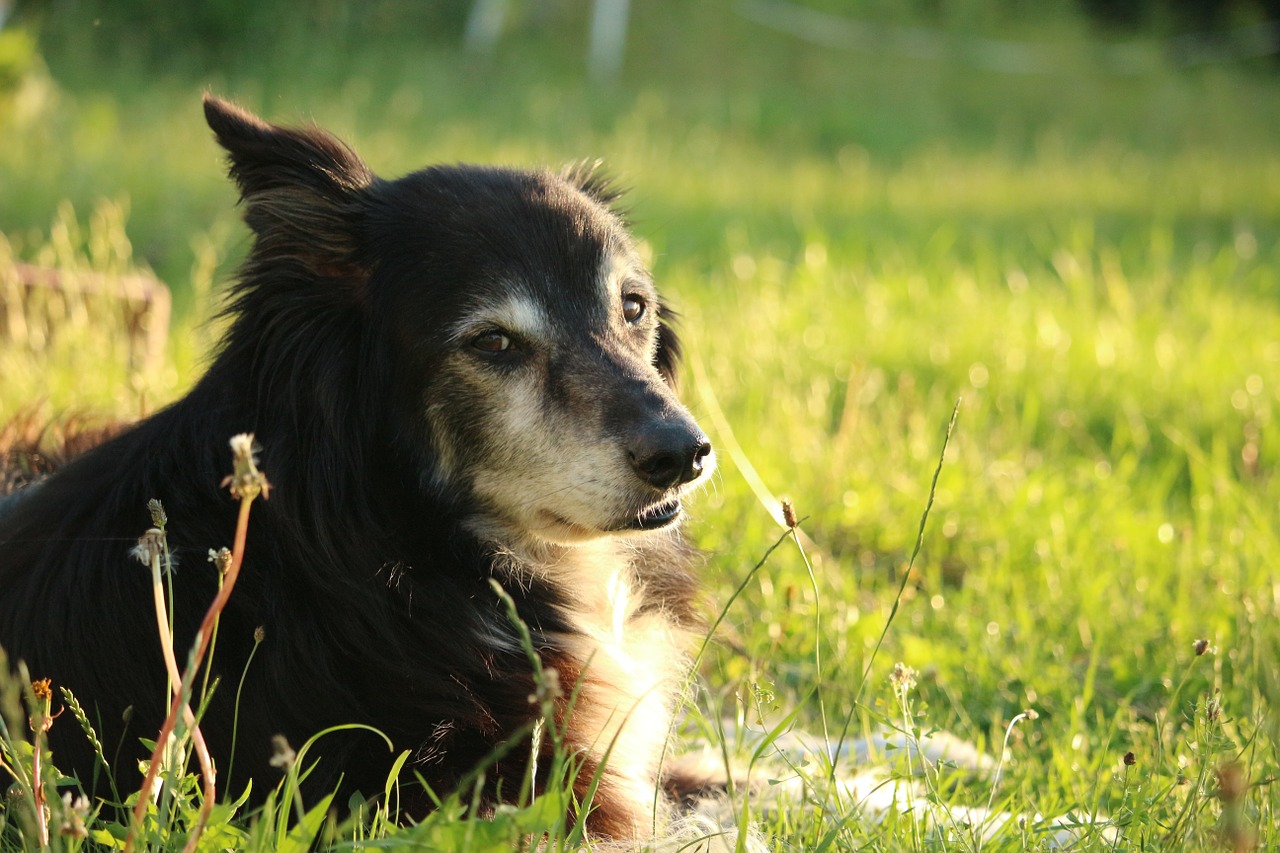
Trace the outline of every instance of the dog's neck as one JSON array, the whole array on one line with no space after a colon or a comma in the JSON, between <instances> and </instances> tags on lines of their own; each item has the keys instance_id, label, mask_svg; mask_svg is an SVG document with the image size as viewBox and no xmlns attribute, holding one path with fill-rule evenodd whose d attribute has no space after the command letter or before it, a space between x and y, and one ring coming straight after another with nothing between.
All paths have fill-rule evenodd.
<instances>
[{"instance_id":1,"label":"dog's neck","mask_svg":"<svg viewBox=\"0 0 1280 853\"><path fill-rule=\"evenodd\" d=\"M561 685L567 696L576 690L578 698L565 735L570 748L590 756L609 755L608 768L620 795L632 804L629 817L621 817L631 831L644 834L652 821L652 807L659 769L656 764L669 730L687 668L692 633L652 595L640 572L644 562L643 539L604 537L576 546L540 544L526 551L502 547L494 555L495 576L505 585L528 591L541 584L552 589L569 630L542 634L553 659L563 654L572 669L582 673L579 685Z\"/></svg>"}]
</instances>

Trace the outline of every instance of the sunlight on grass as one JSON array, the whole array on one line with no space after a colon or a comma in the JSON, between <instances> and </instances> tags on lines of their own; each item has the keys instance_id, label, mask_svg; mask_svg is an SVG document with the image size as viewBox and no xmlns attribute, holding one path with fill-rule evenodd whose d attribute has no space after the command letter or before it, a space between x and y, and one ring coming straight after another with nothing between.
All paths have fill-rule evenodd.
<instances>
[{"instance_id":1,"label":"sunlight on grass","mask_svg":"<svg viewBox=\"0 0 1280 853\"><path fill-rule=\"evenodd\" d=\"M1 151L0 300L12 312L17 261L115 276L156 268L173 288L179 311L163 362L140 368L114 308L99 300L25 301L24 331L0 330L0 423L25 412L134 418L171 400L193 381L218 329L207 321L245 239L196 102L206 84L269 107L273 119L310 115L355 140L388 175L440 160L552 162L602 154L624 178L657 279L682 318L681 331L746 459L770 492L795 502L815 582L797 550L781 548L747 578L783 530L725 452L719 475L692 507L692 535L710 553L706 582L718 603L741 591L700 668L692 723L729 719L765 731L790 721L812 732L843 726L860 735L885 725L950 730L998 757L1009 733L1000 782L956 773L928 794L948 806L994 806L1025 815L1106 815L1120 835L1115 849L1208 849L1241 824L1265 847L1278 844L1280 596L1280 477L1280 156L1273 133L1275 74L1215 70L1124 81L1042 81L1056 100L1027 83L861 60L785 53L803 83L779 82L762 97L707 68L708 91L690 91L666 78L600 93L553 69L513 84L505 72L533 60L516 50L489 68L438 50L396 57L367 48L368 74L344 81L321 69L304 81L277 67L142 85L128 75L59 95L26 117ZM910 817L854 820L836 804L784 803L753 815L781 849L1030 850L1044 828L1012 821L989 842L914 834ZM396 829L387 816L325 830L347 840L499 849L551 825L547 804L499 813L492 822L464 821L465 791L415 829ZM905 575L949 413L964 398L918 561ZM895 94L867 84L864 107L841 74L888 86L897 70L909 93L900 127L877 128ZM1052 102L1060 113L1012 132L998 104L1004 95L1029 110ZM938 116L939 133L923 132L933 84L976 111ZM920 673L908 702L888 681L897 661ZM4 694L10 738L26 726L13 685ZM682 394L701 423L709 424L693 374L687 370ZM273 849L259 824L234 841ZM873 653L893 606L899 608L879 654ZM1154 144L1155 126L1186 131ZM1081 849L1114 849L1097 833ZM17 849L9 822L0 849ZM814 698L820 660L823 716Z\"/></svg>"}]
</instances>

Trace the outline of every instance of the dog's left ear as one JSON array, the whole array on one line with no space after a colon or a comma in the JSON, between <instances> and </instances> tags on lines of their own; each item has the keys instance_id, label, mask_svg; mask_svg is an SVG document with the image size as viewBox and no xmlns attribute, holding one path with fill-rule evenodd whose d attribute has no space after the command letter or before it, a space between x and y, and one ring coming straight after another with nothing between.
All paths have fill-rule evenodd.
<instances>
[{"instance_id":1,"label":"dog's left ear","mask_svg":"<svg viewBox=\"0 0 1280 853\"><path fill-rule=\"evenodd\" d=\"M355 273L355 230L365 191L376 178L356 153L338 139L316 128L287 128L269 124L246 110L207 94L202 101L207 122L229 155L229 173L239 187L246 208L245 220L258 237L254 251L268 261L301 262L311 273L331 277L347 277Z\"/></svg>"},{"instance_id":2,"label":"dog's left ear","mask_svg":"<svg viewBox=\"0 0 1280 853\"><path fill-rule=\"evenodd\" d=\"M678 388L678 367L682 352L680 341L674 327L674 322L677 316L671 309L663 307L659 313L658 338L654 364L672 390Z\"/></svg>"}]
</instances>

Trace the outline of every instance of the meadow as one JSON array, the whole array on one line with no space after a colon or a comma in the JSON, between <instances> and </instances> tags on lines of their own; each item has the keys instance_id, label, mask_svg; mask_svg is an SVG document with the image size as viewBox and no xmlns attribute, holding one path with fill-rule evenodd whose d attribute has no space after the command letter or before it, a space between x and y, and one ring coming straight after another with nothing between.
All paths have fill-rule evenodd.
<instances>
[{"instance_id":1,"label":"meadow","mask_svg":"<svg viewBox=\"0 0 1280 853\"><path fill-rule=\"evenodd\" d=\"M1000 776L941 773L928 785L930 802L1043 815L1101 816L1080 834L1080 850L1254 849L1280 846L1280 437L1280 68L1270 59L1176 68L1151 40L1134 42L1150 61L1134 74L1107 70L1089 52L1107 39L1065 13L1041 22L1025 10L999 34L1041 45L1045 68L1011 75L963 61L816 46L757 24L719 0L693 8L658 0L636 9L621 77L595 83L584 77L585 25L574 12L553 26L524 21L487 56L464 52L456 29L418 33L331 29L157 57L155 44L97 37L91 21L35 20L0 30L17 71L0 82L0 299L15 259L112 274L149 269L173 288L176 311L166 359L145 369L130 364L118 333L91 307L67 311L45 330L0 331L0 418L137 417L183 392L217 338L216 304L248 241L198 103L205 89L239 100L275 121L312 120L349 140L378 172L392 176L434 162L542 164L601 157L621 179L659 285L679 312L688 354L681 392L719 450L720 473L692 506L691 535L706 552L710 618L724 615L691 692L688 737L719 742L719 719L756 731L948 730L1001 760ZM1050 821L1013 821L987 841L959 825L918 832L909 817L865 821L833 801L785 803L749 814L778 850L1040 850ZM396 828L385 817L323 829L335 846L499 850L547 829L548 809L516 809L490 822L466 821L457 800L420 827ZM291 804L208 842L257 849L305 849L318 823L284 826ZM12 799L0 814L0 850L31 847ZM55 836L55 850L110 844L110 829L90 819L90 837ZM977 13L942 30L959 41L998 25ZM779 500L794 502L803 536L787 537ZM918 672L910 691L889 682L896 662ZM22 728L9 684L9 729ZM156 849L183 841L156 828ZM795 774L826 772L817 756Z\"/></svg>"}]
</instances>

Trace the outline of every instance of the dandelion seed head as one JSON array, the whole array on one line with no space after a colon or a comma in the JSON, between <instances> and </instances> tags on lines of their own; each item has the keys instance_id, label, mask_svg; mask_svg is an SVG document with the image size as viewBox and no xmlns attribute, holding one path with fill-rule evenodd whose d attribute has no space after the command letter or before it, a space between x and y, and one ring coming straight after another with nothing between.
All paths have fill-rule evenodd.
<instances>
[{"instance_id":1,"label":"dandelion seed head","mask_svg":"<svg viewBox=\"0 0 1280 853\"><path fill-rule=\"evenodd\" d=\"M145 566L150 566L154 561L158 560L165 550L165 534L159 527L152 527L147 530L138 540L136 545L131 549L130 554Z\"/></svg>"},{"instance_id":2,"label":"dandelion seed head","mask_svg":"<svg viewBox=\"0 0 1280 853\"><path fill-rule=\"evenodd\" d=\"M251 433L243 433L231 437L230 444L233 454L233 473L222 480L222 485L228 488L233 496L242 500L251 500L260 495L265 499L269 497L270 484L264 473L258 469L257 451L260 449Z\"/></svg>"},{"instance_id":3,"label":"dandelion seed head","mask_svg":"<svg viewBox=\"0 0 1280 853\"><path fill-rule=\"evenodd\" d=\"M249 433L242 433L232 436L229 443L234 456L238 458L245 458L256 464L257 460L256 455L257 446L253 434Z\"/></svg>"}]
</instances>

